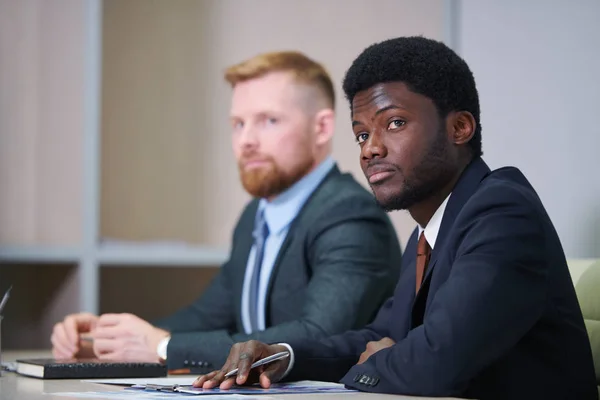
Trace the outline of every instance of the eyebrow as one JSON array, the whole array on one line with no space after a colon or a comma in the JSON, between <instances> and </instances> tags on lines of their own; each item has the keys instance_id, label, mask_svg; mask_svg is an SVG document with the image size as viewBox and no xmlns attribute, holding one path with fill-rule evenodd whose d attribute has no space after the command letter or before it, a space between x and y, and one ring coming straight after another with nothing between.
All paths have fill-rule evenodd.
<instances>
[{"instance_id":1,"label":"eyebrow","mask_svg":"<svg viewBox=\"0 0 600 400\"><path fill-rule=\"evenodd\" d=\"M406 108L395 105L390 105L380 109L375 112L374 118L384 112L393 109L404 109ZM352 127L353 127L362 123L361 122L353 120L352 123Z\"/></svg>"}]
</instances>

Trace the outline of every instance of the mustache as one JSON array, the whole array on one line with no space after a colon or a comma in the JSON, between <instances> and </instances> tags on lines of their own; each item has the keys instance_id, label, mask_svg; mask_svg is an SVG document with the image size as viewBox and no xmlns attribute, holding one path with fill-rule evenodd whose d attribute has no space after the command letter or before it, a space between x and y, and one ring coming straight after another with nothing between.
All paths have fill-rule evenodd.
<instances>
[{"instance_id":1,"label":"mustache","mask_svg":"<svg viewBox=\"0 0 600 400\"><path fill-rule=\"evenodd\" d=\"M402 171L402 170L398 165L380 160L371 160L371 161L367 163L364 169L364 172L367 173L370 171L378 172L387 170L398 171Z\"/></svg>"},{"instance_id":2,"label":"mustache","mask_svg":"<svg viewBox=\"0 0 600 400\"><path fill-rule=\"evenodd\" d=\"M239 161L240 164L244 164L249 162L260 161L268 161L272 163L273 159L271 156L259 154L260 153L243 153L240 158Z\"/></svg>"}]
</instances>

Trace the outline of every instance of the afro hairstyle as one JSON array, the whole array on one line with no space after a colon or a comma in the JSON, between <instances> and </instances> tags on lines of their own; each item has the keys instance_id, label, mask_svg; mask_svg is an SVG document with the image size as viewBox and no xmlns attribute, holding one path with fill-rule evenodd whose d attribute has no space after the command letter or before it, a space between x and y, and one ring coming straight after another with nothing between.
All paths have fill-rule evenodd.
<instances>
[{"instance_id":1,"label":"afro hairstyle","mask_svg":"<svg viewBox=\"0 0 600 400\"><path fill-rule=\"evenodd\" d=\"M480 113L479 99L473 75L465 61L444 43L418 36L389 39L369 46L356 58L347 72L343 81L343 88L345 95L351 106L355 95L361 91L366 90L379 83L394 82L403 82L411 91L430 98L438 109L439 114L443 118L453 111L469 111L476 121L476 129L469 143L473 157L482 156Z\"/></svg>"}]
</instances>

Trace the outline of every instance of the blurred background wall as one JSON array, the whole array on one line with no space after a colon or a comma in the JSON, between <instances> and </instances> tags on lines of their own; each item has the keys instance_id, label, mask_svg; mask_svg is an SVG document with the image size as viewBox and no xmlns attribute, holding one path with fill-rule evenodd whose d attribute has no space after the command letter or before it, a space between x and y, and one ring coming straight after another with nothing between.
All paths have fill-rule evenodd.
<instances>
[{"instance_id":1,"label":"blurred background wall","mask_svg":"<svg viewBox=\"0 0 600 400\"><path fill-rule=\"evenodd\" d=\"M359 150L352 138L348 106L341 91L341 80L350 63L368 44L401 35L421 35L444 41L466 58L475 75L481 96L484 157L492 167L516 164L534 184L554 221L568 257L600 257L600 188L599 133L593 115L599 103L600 84L596 78L600 60L596 49L600 43L600 3L592 0L519 0L166 0L0 0L0 292L11 282L16 288L3 325L3 345L14 348L47 347L51 325L66 313L82 310L97 312L134 312L145 318L155 318L193 300L205 287L227 254L232 228L248 196L240 186L230 143L228 116L230 90L221 78L224 67L265 51L292 49L301 51L323 63L333 76L338 94L334 156L343 170L350 171L361 183L366 184L358 163ZM404 246L415 224L405 211L390 214Z\"/></svg>"},{"instance_id":2,"label":"blurred background wall","mask_svg":"<svg viewBox=\"0 0 600 400\"><path fill-rule=\"evenodd\" d=\"M238 182L237 166L232 155L228 123L230 90L222 78L225 67L262 52L289 49L301 51L326 65L336 83L338 98L334 156L344 170L351 171L366 184L358 163L359 149L354 142L350 126L349 108L341 92L341 83L345 70L362 49L376 41L400 35L420 34L441 39L443 31L443 2L438 0L416 2L391 0L318 0L296 1L266 0L240 1L236 0L214 1L180 0L166 2L139 0L130 1L106 0L104 4L102 166L101 232L103 236L133 239L162 239L166 237L214 245L226 245L230 239L231 229L248 197ZM397 213L396 225L405 241L411 230L410 217Z\"/></svg>"},{"instance_id":3,"label":"blurred background wall","mask_svg":"<svg viewBox=\"0 0 600 400\"><path fill-rule=\"evenodd\" d=\"M480 94L482 118L484 158L494 169L508 164L518 166L531 181L541 198L558 232L568 257L600 257L600 126L597 119L600 102L600 24L600 2L596 0L525 0L461 0L458 4L457 21L453 25L457 35L457 49L473 69Z\"/></svg>"}]
</instances>

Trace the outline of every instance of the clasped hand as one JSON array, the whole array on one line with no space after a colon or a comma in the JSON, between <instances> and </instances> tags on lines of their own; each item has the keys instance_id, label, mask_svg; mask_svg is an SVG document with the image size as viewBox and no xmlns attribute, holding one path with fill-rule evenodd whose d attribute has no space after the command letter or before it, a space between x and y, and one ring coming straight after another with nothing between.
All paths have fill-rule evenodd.
<instances>
[{"instance_id":1,"label":"clasped hand","mask_svg":"<svg viewBox=\"0 0 600 400\"><path fill-rule=\"evenodd\" d=\"M169 335L167 331L155 327L146 321L132 314L105 314L98 316L88 313L68 315L63 321L55 325L51 338L54 358L60 359L96 357L100 359L107 359L123 361L155 362L159 361L156 349L160 340Z\"/></svg>"}]
</instances>

